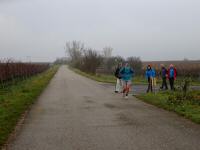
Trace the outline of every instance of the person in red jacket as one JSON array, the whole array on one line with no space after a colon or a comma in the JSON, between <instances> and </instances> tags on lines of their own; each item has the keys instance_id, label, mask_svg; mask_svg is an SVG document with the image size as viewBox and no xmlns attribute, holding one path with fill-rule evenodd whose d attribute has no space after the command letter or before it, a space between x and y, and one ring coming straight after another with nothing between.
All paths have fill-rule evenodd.
<instances>
[{"instance_id":1,"label":"person in red jacket","mask_svg":"<svg viewBox=\"0 0 200 150\"><path fill-rule=\"evenodd\" d=\"M175 90L174 85L174 80L176 80L177 75L177 71L173 64L172 63L169 67L168 72L168 77L170 85L171 90Z\"/></svg>"}]
</instances>

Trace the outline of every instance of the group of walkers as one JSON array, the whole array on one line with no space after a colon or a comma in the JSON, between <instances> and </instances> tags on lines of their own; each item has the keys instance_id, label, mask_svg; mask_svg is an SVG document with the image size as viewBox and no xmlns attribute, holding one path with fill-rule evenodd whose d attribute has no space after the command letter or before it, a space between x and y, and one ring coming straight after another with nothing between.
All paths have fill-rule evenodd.
<instances>
[{"instance_id":1,"label":"group of walkers","mask_svg":"<svg viewBox=\"0 0 200 150\"><path fill-rule=\"evenodd\" d=\"M123 97L127 99L128 97L129 92L131 88L133 76L134 76L134 71L132 67L130 66L128 62L123 63L125 64L119 63L118 65L115 72L115 76L117 79L115 90L116 93L123 93ZM161 68L160 75L162 79L162 84L160 88L162 90L168 90L167 79L169 80L171 90L175 90L174 85L174 81L176 80L177 72L177 71L173 64L170 65L168 69L162 64L161 63ZM150 65L148 65L145 72L145 75L148 82L147 93L155 91L156 85L156 72L154 68Z\"/></svg>"},{"instance_id":2,"label":"group of walkers","mask_svg":"<svg viewBox=\"0 0 200 150\"><path fill-rule=\"evenodd\" d=\"M164 89L165 87L165 90L168 90L167 79L169 79L170 86L171 90L175 90L174 83L174 82L176 79L177 75L177 71L173 64L170 65L168 69L167 70L163 64L161 64L161 70L160 74L162 78L162 87L161 85L160 89Z\"/></svg>"}]
</instances>

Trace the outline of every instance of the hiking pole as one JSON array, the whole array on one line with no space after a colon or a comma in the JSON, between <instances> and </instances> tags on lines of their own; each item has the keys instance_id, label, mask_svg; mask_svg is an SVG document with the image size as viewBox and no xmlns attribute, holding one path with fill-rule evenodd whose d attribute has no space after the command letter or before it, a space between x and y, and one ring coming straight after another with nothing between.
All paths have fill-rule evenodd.
<instances>
[{"instance_id":1,"label":"hiking pole","mask_svg":"<svg viewBox=\"0 0 200 150\"><path fill-rule=\"evenodd\" d=\"M154 84L154 94L156 94L156 78L155 77L153 78Z\"/></svg>"},{"instance_id":2,"label":"hiking pole","mask_svg":"<svg viewBox=\"0 0 200 150\"><path fill-rule=\"evenodd\" d=\"M155 87L154 82L155 80L154 79L156 78L152 77L151 78L151 84L153 91L154 95L155 93Z\"/></svg>"}]
</instances>

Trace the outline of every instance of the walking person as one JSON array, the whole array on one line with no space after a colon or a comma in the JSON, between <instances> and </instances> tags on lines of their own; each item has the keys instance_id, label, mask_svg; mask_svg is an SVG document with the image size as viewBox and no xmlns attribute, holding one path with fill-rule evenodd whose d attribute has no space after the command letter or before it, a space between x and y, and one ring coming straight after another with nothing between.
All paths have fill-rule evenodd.
<instances>
[{"instance_id":1,"label":"walking person","mask_svg":"<svg viewBox=\"0 0 200 150\"><path fill-rule=\"evenodd\" d=\"M174 84L174 80L176 80L177 75L177 71L173 64L172 63L169 67L168 72L168 77L170 85L171 90L175 90Z\"/></svg>"},{"instance_id":2,"label":"walking person","mask_svg":"<svg viewBox=\"0 0 200 150\"><path fill-rule=\"evenodd\" d=\"M161 70L160 74L162 79L162 86L159 88L161 89L164 90L162 89L168 90L167 80L168 72L164 65L162 63L161 65Z\"/></svg>"},{"instance_id":3,"label":"walking person","mask_svg":"<svg viewBox=\"0 0 200 150\"><path fill-rule=\"evenodd\" d=\"M115 89L115 93L119 93L122 92L122 79L121 81L120 71L122 67L122 63L119 63L116 69L115 74L116 79L117 77Z\"/></svg>"},{"instance_id":4,"label":"walking person","mask_svg":"<svg viewBox=\"0 0 200 150\"><path fill-rule=\"evenodd\" d=\"M151 66L152 65L148 65L146 71L145 75L146 74L147 81L148 79L148 83L147 94L149 91L153 92L153 85L155 89L155 82L157 81L154 80L156 76L156 72L155 71Z\"/></svg>"},{"instance_id":5,"label":"walking person","mask_svg":"<svg viewBox=\"0 0 200 150\"><path fill-rule=\"evenodd\" d=\"M124 67L122 69L121 67L120 74L122 78L123 88L123 97L127 99L128 97L129 92L131 87L132 81L131 83L134 73L134 71L133 70L128 63L129 62L126 62Z\"/></svg>"}]
</instances>

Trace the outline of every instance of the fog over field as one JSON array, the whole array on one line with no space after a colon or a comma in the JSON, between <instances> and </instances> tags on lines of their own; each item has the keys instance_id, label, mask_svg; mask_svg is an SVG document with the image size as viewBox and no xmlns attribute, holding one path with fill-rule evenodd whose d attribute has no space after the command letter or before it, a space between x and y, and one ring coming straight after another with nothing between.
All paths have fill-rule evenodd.
<instances>
[{"instance_id":1,"label":"fog over field","mask_svg":"<svg viewBox=\"0 0 200 150\"><path fill-rule=\"evenodd\" d=\"M52 61L59 57L64 56L64 46L66 41L79 40L85 43L86 46L91 47L97 50L101 50L106 46L110 46L114 48L113 54L125 57L132 56L140 56L142 60L180 60L184 58L193 59L200 59L200 0L56 0L0 0L0 58L8 58L12 57L16 59L38 61Z\"/></svg>"}]
</instances>

